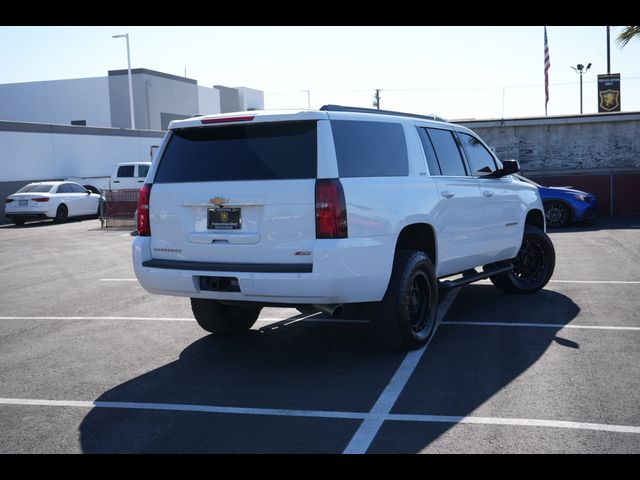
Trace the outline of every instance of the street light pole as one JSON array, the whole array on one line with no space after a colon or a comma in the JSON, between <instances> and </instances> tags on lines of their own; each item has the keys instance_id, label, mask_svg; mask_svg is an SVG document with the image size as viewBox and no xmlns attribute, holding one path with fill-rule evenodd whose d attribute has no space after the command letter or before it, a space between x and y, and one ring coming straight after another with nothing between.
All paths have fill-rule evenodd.
<instances>
[{"instance_id":1,"label":"street light pole","mask_svg":"<svg viewBox=\"0 0 640 480\"><path fill-rule=\"evenodd\" d=\"M132 78L130 57L129 34L115 35L111 38L126 38L128 73L129 97L130 108L131 128L135 129L134 107L133 100Z\"/></svg>"},{"instance_id":2,"label":"street light pole","mask_svg":"<svg viewBox=\"0 0 640 480\"><path fill-rule=\"evenodd\" d=\"M571 66L571 68L575 70L574 71L580 75L580 114L584 113L583 112L583 90L582 83L583 85L582 75L588 71L591 66L590 62L586 67L582 64L579 64L575 67Z\"/></svg>"}]
</instances>

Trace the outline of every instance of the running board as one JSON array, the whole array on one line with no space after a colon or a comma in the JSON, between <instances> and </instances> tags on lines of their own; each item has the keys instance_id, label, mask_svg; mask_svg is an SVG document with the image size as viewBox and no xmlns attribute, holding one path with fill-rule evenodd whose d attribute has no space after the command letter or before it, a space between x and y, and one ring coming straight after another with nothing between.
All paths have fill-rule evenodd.
<instances>
[{"instance_id":1,"label":"running board","mask_svg":"<svg viewBox=\"0 0 640 480\"><path fill-rule=\"evenodd\" d=\"M439 281L439 288L447 290L463 286L489 277L495 275L508 272L513 269L513 265L510 262L509 264L493 267L478 273L474 269L465 271L462 278L455 280Z\"/></svg>"}]
</instances>

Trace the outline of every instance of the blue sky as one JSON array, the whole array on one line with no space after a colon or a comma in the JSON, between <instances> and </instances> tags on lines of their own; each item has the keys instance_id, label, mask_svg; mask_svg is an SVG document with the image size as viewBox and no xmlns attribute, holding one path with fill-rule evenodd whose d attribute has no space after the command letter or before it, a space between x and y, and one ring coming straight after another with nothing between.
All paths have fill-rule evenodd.
<instances>
[{"instance_id":1,"label":"blue sky","mask_svg":"<svg viewBox=\"0 0 640 480\"><path fill-rule=\"evenodd\" d=\"M543 27L292 27L145 27L115 26L75 27L0 27L1 60L0 83L8 83L71 78L104 76L108 70L126 68L125 39L111 39L113 34L130 33L132 68L145 68L181 75L196 79L200 85L247 86L265 91L265 108L305 108L308 104L306 90L310 90L312 109L329 102L370 107L374 88L382 89L381 108L422 113L435 113L451 119L544 115ZM591 69L584 77L584 113L597 112L597 74L606 72L606 27L548 26L551 59L549 115L579 113L579 78L570 65L593 63ZM611 46L612 73L622 73L622 111L640 111L640 41L636 39L621 49L614 40L621 27L612 27Z\"/></svg>"}]
</instances>

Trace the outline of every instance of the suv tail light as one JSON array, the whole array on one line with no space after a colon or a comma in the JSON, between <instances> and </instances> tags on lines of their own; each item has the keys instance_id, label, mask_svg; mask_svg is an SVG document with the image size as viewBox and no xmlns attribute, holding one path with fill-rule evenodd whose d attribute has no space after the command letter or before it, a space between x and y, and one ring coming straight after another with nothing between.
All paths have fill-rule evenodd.
<instances>
[{"instance_id":1,"label":"suv tail light","mask_svg":"<svg viewBox=\"0 0 640 480\"><path fill-rule=\"evenodd\" d=\"M40 197L38 198L33 198L32 201L37 202L41 202L39 203L46 202L47 202L51 199L47 197Z\"/></svg>"},{"instance_id":2,"label":"suv tail light","mask_svg":"<svg viewBox=\"0 0 640 480\"><path fill-rule=\"evenodd\" d=\"M137 230L139 236L151 236L149 213L149 201L152 184L145 183L142 187L139 193L137 212Z\"/></svg>"},{"instance_id":3,"label":"suv tail light","mask_svg":"<svg viewBox=\"0 0 640 480\"><path fill-rule=\"evenodd\" d=\"M317 179L315 186L316 216L316 239L337 238L347 238L348 234L347 229L347 213L344 192L339 179Z\"/></svg>"}]
</instances>

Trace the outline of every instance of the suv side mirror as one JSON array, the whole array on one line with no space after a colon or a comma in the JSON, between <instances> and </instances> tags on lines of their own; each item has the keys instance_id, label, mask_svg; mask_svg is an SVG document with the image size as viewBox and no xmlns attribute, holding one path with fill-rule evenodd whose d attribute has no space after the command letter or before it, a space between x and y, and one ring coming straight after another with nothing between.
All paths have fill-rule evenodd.
<instances>
[{"instance_id":1,"label":"suv side mirror","mask_svg":"<svg viewBox=\"0 0 640 480\"><path fill-rule=\"evenodd\" d=\"M520 171L519 162L515 160L506 160L502 162L503 168L493 171L487 166L484 167L476 172L476 176L483 178L501 178L507 175L518 173Z\"/></svg>"},{"instance_id":2,"label":"suv side mirror","mask_svg":"<svg viewBox=\"0 0 640 480\"><path fill-rule=\"evenodd\" d=\"M503 167L500 171L499 169L500 175L500 176L504 176L518 173L520 170L519 162L516 160L506 160L501 163L503 163Z\"/></svg>"}]
</instances>

